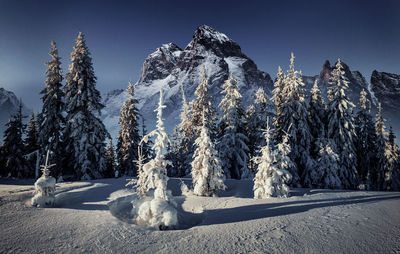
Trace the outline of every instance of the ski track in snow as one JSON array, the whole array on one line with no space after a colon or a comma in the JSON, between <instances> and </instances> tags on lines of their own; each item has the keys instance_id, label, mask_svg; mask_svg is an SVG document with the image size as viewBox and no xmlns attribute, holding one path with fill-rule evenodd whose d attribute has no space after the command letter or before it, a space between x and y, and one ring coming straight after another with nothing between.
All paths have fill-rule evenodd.
<instances>
[{"instance_id":1,"label":"ski track in snow","mask_svg":"<svg viewBox=\"0 0 400 254\"><path fill-rule=\"evenodd\" d=\"M179 213L180 229L163 231L136 226L129 219L131 189L125 189L126 178L58 183L56 194L56 208L35 208L30 206L30 199L33 194L33 181L0 179L0 253L206 253L374 253L400 253L400 192L378 192L306 189L295 189L291 191L291 197L286 199L256 200L252 198L252 181L227 180L228 191L218 193L219 197L180 196L179 179L171 178L168 187L176 198ZM184 179L185 183L190 184L190 179Z\"/></svg>"}]
</instances>

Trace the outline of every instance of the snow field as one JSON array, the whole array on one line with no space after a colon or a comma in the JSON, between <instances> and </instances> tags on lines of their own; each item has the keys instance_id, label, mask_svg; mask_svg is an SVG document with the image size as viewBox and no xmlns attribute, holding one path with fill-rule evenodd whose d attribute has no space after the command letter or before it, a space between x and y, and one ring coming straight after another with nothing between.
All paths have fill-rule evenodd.
<instances>
[{"instance_id":1,"label":"snow field","mask_svg":"<svg viewBox=\"0 0 400 254\"><path fill-rule=\"evenodd\" d=\"M174 230L163 231L134 224L132 212L134 195L133 190L125 188L126 178L57 183L55 208L35 208L30 206L30 199L34 192L33 182L0 179L0 249L2 253L175 253L352 253L395 253L400 251L400 192L378 192L308 189L292 189L288 198L253 199L253 182L249 180L226 180L227 191L217 191L217 197L183 196L180 189L181 179L171 178L167 183L177 205L179 226ZM191 179L182 179L187 185L191 186Z\"/></svg>"}]
</instances>

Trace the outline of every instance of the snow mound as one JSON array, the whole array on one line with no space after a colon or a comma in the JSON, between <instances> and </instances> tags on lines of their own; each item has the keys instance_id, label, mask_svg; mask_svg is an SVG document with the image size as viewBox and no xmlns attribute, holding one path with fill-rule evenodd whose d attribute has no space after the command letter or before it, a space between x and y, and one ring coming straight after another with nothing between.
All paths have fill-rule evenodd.
<instances>
[{"instance_id":1,"label":"snow mound","mask_svg":"<svg viewBox=\"0 0 400 254\"><path fill-rule=\"evenodd\" d=\"M163 199L157 198L152 199L141 204L138 210L138 215L136 221L138 225L148 225L151 227L157 227L161 230L178 225L177 210L173 203L167 201ZM137 210L134 208L135 212Z\"/></svg>"}]
</instances>

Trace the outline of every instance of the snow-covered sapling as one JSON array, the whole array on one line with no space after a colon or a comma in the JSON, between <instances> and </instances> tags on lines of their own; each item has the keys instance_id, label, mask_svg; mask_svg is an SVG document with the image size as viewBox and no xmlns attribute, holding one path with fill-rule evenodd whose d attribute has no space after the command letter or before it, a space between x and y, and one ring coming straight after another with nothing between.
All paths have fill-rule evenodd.
<instances>
[{"instance_id":1,"label":"snow-covered sapling","mask_svg":"<svg viewBox=\"0 0 400 254\"><path fill-rule=\"evenodd\" d=\"M137 212L136 223L141 224L148 225L152 227L157 227L160 229L164 229L178 224L176 205L172 198L171 192L167 188L167 183L168 179L166 167L170 162L164 158L164 151L169 141L168 136L165 131L162 116L162 109L166 107L163 103L163 93L161 89L160 94L159 106L156 110L158 119L157 122L157 128L144 137L138 146L141 146L142 142L147 142L149 137L156 136L153 148L155 152L155 157L143 165L142 162L141 153L139 153L138 167L139 171L139 176L137 181L133 181L139 196L139 197L149 199L142 203L138 209L134 208L133 213ZM153 196L152 194L151 190L154 190Z\"/></svg>"},{"instance_id":2,"label":"snow-covered sapling","mask_svg":"<svg viewBox=\"0 0 400 254\"><path fill-rule=\"evenodd\" d=\"M53 206L55 202L55 197L54 195L56 186L56 180L55 178L50 176L50 168L56 165L57 164L54 164L48 165L49 151L48 149L47 153L45 165L41 165L42 175L35 183L35 196L31 199L32 206L36 206L40 207L47 206Z\"/></svg>"}]
</instances>

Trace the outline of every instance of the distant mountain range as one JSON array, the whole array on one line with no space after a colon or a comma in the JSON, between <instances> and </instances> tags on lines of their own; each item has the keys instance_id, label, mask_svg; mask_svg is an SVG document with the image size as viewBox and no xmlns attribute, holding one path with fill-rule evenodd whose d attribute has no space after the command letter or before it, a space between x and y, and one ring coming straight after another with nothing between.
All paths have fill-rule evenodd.
<instances>
[{"instance_id":1,"label":"distant mountain range","mask_svg":"<svg viewBox=\"0 0 400 254\"><path fill-rule=\"evenodd\" d=\"M206 25L197 28L190 43L183 50L173 43L164 44L146 58L143 64L140 77L136 84L136 96L139 101L139 110L145 118L148 129L152 129L155 125L156 116L154 110L158 102L158 92L162 87L165 91L165 102L167 106L164 116L167 130L170 134L178 122L182 102L181 93L179 87L182 83L186 95L189 101L193 99L195 90L200 80L201 67L205 67L209 83L211 96L214 100L214 105L217 107L222 97L220 93L222 83L227 79L230 71L239 82L244 104L248 105L253 102L255 92L259 87L263 87L269 97L273 88L273 81L270 75L258 69L256 64L242 52L240 46L224 34ZM400 111L395 109L400 109L400 75L374 71L371 76L371 82L367 82L364 76L358 71L352 71L349 66L344 63L345 76L350 80L348 95L353 103L357 105L361 89L365 89L369 98L373 103L374 112L378 102L381 102L384 109L384 116L388 119L387 126L392 125L400 135ZM102 97L106 106L102 113L104 121L113 137L116 137L119 129L118 123L119 111L127 96L124 90L113 90ZM329 86L328 80L333 67L328 60L323 65L320 73L313 76L302 76L307 89L311 89L315 79L319 79L320 88L325 95Z\"/></svg>"}]
</instances>

